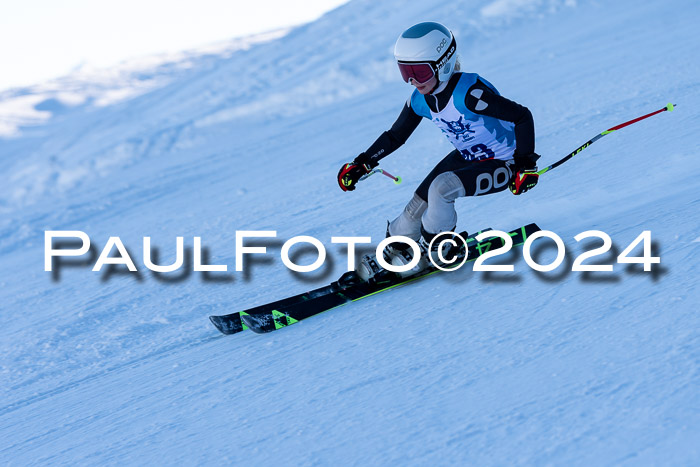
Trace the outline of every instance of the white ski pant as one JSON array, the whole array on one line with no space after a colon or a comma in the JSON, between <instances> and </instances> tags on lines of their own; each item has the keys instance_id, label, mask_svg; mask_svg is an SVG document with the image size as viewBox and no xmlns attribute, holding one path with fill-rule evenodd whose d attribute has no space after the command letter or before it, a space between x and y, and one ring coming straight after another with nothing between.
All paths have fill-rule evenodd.
<instances>
[{"instance_id":1,"label":"white ski pant","mask_svg":"<svg viewBox=\"0 0 700 467\"><path fill-rule=\"evenodd\" d=\"M412 198L398 217L389 224L389 235L403 235L418 241L421 235L421 225L426 232L436 234L442 232L455 230L457 222L457 213L455 209L455 200L460 197L485 195L505 190L511 177L511 170L505 161L493 160L466 162L457 151L453 151L440 162L419 186Z\"/></svg>"}]
</instances>

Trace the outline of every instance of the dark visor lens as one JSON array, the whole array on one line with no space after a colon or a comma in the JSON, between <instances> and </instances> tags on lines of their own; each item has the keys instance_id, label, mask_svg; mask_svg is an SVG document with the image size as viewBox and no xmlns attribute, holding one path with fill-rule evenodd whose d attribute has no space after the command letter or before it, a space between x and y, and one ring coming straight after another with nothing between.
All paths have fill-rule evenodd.
<instances>
[{"instance_id":1,"label":"dark visor lens","mask_svg":"<svg viewBox=\"0 0 700 467\"><path fill-rule=\"evenodd\" d=\"M410 78L411 78L419 84L427 83L434 75L434 71L430 65L426 63L406 63L398 62L398 66L400 70L403 80L408 83Z\"/></svg>"}]
</instances>

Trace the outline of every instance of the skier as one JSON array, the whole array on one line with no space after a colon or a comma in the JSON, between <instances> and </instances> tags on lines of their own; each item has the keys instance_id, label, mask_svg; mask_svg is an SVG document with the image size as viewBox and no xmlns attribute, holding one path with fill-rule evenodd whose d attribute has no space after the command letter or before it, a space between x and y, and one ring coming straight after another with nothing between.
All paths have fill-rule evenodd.
<instances>
[{"instance_id":1,"label":"skier","mask_svg":"<svg viewBox=\"0 0 700 467\"><path fill-rule=\"evenodd\" d=\"M386 131L364 152L342 166L338 174L338 181L342 191L353 191L361 178L377 166L381 160L404 144L423 118L432 120L456 148L437 164L418 187L401 214L388 224L386 236L406 236L418 242L421 252L421 260L407 275L419 272L430 264L426 257L430 255L439 262L436 249L440 243L450 247L448 242L435 242L431 251L429 244L439 233L455 231L457 219L454 203L458 197L487 195L509 189L516 195L526 192L538 183L536 160L533 116L527 108L501 96L494 86L477 74L460 72L456 42L453 33L439 22L423 22L406 29L395 43L394 54L403 80L416 87L390 130ZM406 265L413 259L412 251L407 243L394 242L384 252L385 259L393 265ZM378 271L376 263L366 256L358 268L359 275L367 280Z\"/></svg>"}]
</instances>

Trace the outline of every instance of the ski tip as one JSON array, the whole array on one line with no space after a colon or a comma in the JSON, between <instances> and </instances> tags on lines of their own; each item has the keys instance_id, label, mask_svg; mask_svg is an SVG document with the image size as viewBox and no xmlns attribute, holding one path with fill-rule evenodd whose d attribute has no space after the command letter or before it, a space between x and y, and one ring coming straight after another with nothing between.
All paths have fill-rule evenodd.
<instances>
[{"instance_id":1,"label":"ski tip","mask_svg":"<svg viewBox=\"0 0 700 467\"><path fill-rule=\"evenodd\" d=\"M666 107L666 110L669 111L673 111L675 107L675 105L671 103L668 103Z\"/></svg>"},{"instance_id":2,"label":"ski tip","mask_svg":"<svg viewBox=\"0 0 700 467\"><path fill-rule=\"evenodd\" d=\"M540 231L542 229L535 223L530 223L521 227L521 231L528 236L531 235L536 232Z\"/></svg>"}]
</instances>

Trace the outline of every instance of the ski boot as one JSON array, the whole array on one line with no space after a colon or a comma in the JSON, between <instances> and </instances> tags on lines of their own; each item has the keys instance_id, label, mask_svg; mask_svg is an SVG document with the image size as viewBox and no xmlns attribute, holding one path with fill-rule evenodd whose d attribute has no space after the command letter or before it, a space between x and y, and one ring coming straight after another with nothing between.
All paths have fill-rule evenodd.
<instances>
[{"instance_id":1,"label":"ski boot","mask_svg":"<svg viewBox=\"0 0 700 467\"><path fill-rule=\"evenodd\" d=\"M446 267L453 263L453 259L463 251L459 241L454 235L448 235L434 234L427 232L421 225L421 237L418 243L420 251L420 258L417 264L412 268L404 272L398 273L401 277L409 277L420 273L428 269L435 269L435 265ZM407 248L392 256L391 264L395 266L405 266L411 263L413 259L413 249ZM438 236L441 236L434 242L431 249L430 245L431 241Z\"/></svg>"},{"instance_id":2,"label":"ski boot","mask_svg":"<svg viewBox=\"0 0 700 467\"><path fill-rule=\"evenodd\" d=\"M416 265L404 272L392 273L382 268L378 263L374 255L367 255L363 257L356 271L359 277L367 281L376 280L386 274L396 274L404 278L418 274L428 269L435 269L435 264L446 267L452 264L452 260L463 251L463 247L455 236L448 237L441 235L433 244L430 249L430 242L440 234L432 234L424 230L421 225L421 237L418 242L420 257ZM408 243L395 242L384 248L383 255L385 261L393 266L403 267L411 263L414 258L414 251ZM387 237L391 236L387 227ZM442 251L437 250L442 246Z\"/></svg>"},{"instance_id":3,"label":"ski boot","mask_svg":"<svg viewBox=\"0 0 700 467\"><path fill-rule=\"evenodd\" d=\"M364 255L361 260L355 271L358 277L367 282L380 282L389 276L393 276L394 273L383 268L379 263L375 255ZM394 264L394 257L401 256L406 253L402 245L405 245L405 249L410 250L410 246L398 242L388 245L383 252L383 259L390 264Z\"/></svg>"},{"instance_id":4,"label":"ski boot","mask_svg":"<svg viewBox=\"0 0 700 467\"><path fill-rule=\"evenodd\" d=\"M355 270L356 275L366 282L375 282L389 276L394 274L380 266L375 255L364 255ZM400 242L396 242L387 245L382 253L385 261L390 264L394 264L394 257L399 256L405 256L406 250L411 251L410 245ZM389 228L389 223L387 221L386 238L390 237Z\"/></svg>"}]
</instances>

